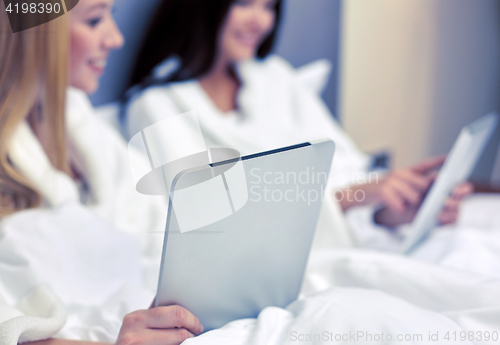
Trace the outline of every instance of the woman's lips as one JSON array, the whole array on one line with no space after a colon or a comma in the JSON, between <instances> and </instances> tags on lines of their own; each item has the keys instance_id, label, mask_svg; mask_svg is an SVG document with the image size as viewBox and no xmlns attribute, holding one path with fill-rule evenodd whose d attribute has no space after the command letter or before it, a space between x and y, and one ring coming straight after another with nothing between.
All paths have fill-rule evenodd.
<instances>
[{"instance_id":1,"label":"woman's lips","mask_svg":"<svg viewBox=\"0 0 500 345\"><path fill-rule=\"evenodd\" d=\"M107 64L107 60L92 60L90 61L89 62L89 66L91 70L95 73L100 75L100 74L104 73L105 68Z\"/></svg>"},{"instance_id":2,"label":"woman's lips","mask_svg":"<svg viewBox=\"0 0 500 345\"><path fill-rule=\"evenodd\" d=\"M244 45L250 47L256 47L259 41L260 37L260 35L252 34L237 34L236 37L239 42Z\"/></svg>"}]
</instances>

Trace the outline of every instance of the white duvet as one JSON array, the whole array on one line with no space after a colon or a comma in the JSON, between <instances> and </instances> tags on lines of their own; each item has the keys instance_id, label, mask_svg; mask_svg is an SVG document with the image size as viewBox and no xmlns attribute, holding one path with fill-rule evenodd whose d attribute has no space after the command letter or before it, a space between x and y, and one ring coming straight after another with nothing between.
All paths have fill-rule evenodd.
<instances>
[{"instance_id":1,"label":"white duvet","mask_svg":"<svg viewBox=\"0 0 500 345\"><path fill-rule=\"evenodd\" d=\"M500 195L478 195L472 197L464 203L461 216L457 225L437 228L424 245L410 257L364 249L324 249L312 251L301 299L285 309L271 308L264 309L257 319L240 320L186 342L188 344L331 344L388 344L392 343L437 344L490 344L499 342L500 322L500 225Z\"/></svg>"},{"instance_id":2,"label":"white duvet","mask_svg":"<svg viewBox=\"0 0 500 345\"><path fill-rule=\"evenodd\" d=\"M393 254L357 249L321 249L312 252L301 299L285 309L272 307L264 309L257 319L239 320L190 340L186 344L284 344L303 343L318 344L341 343L350 344L423 343L492 344L491 337L500 332L500 282L496 269L500 260L499 229L475 229L464 220L449 236L458 235L456 243L460 244L462 233L470 240L477 233L477 243L467 255L479 255L481 242L491 261L473 260L461 268L458 260L453 260L453 249L434 251L439 265ZM11 339L6 345L16 344L15 335L24 334L26 340L31 333L23 333L24 327L32 332L69 339L115 342L123 316L131 311L149 307L156 287L142 276L141 251L135 236L116 229L81 205L69 203L51 210L30 210L13 216L1 222L0 261L0 293L5 300L0 306L0 321L11 320L0 324L0 340ZM464 216L475 207L486 210L485 205L496 206L498 199L473 198L465 205ZM24 307L11 308L30 292L40 295L50 306L40 305L40 298L21 302ZM490 236L488 241L481 241L485 230ZM474 263L485 268L477 274ZM24 321L23 325L16 324L12 316ZM490 218L491 223L498 221L493 213ZM487 336L489 341L479 341Z\"/></svg>"}]
</instances>

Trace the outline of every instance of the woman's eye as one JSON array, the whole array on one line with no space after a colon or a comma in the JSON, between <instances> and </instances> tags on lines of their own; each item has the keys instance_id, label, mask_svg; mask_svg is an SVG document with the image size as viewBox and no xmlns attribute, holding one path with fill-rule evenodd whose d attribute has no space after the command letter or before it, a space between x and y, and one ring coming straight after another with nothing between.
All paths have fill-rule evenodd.
<instances>
[{"instance_id":1,"label":"woman's eye","mask_svg":"<svg viewBox=\"0 0 500 345\"><path fill-rule=\"evenodd\" d=\"M90 27L94 27L98 25L100 22L102 18L95 18L88 20L87 23Z\"/></svg>"}]
</instances>

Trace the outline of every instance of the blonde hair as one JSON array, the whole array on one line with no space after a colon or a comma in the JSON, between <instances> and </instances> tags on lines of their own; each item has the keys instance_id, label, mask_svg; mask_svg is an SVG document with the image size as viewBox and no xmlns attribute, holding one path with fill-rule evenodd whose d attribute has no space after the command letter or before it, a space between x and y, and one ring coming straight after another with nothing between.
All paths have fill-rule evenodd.
<instances>
[{"instance_id":1,"label":"blonde hair","mask_svg":"<svg viewBox=\"0 0 500 345\"><path fill-rule=\"evenodd\" d=\"M41 195L13 165L9 158L8 148L14 131L21 122L27 120L35 132L43 134L44 138L43 146L54 167L63 171L69 171L65 146L66 141L64 117L64 104L66 88L68 84L69 54L69 37L67 15L36 27L16 33L12 33L3 3L0 7L0 217L21 210L39 206L41 202Z\"/></svg>"}]
</instances>

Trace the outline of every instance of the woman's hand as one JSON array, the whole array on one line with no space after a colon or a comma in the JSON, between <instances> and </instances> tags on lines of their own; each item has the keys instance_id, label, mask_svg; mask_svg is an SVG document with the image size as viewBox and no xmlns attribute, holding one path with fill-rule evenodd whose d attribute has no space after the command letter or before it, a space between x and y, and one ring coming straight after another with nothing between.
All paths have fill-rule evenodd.
<instances>
[{"instance_id":1,"label":"woman's hand","mask_svg":"<svg viewBox=\"0 0 500 345\"><path fill-rule=\"evenodd\" d=\"M118 338L116 345L163 345L180 344L187 339L199 334L204 330L198 319L189 311L179 306L167 306L144 310L135 311L125 316Z\"/></svg>"},{"instance_id":2,"label":"woman's hand","mask_svg":"<svg viewBox=\"0 0 500 345\"><path fill-rule=\"evenodd\" d=\"M465 182L455 187L450 197L445 202L438 218L438 220L441 225L448 224L452 224L456 222L458 217L459 209L461 203L464 198L472 193L474 189L472 184L468 182ZM375 213L374 218L375 223L392 228L400 225L412 222L417 212L420 205L412 205L408 207L402 212L397 211L388 207L384 207Z\"/></svg>"},{"instance_id":3,"label":"woman's hand","mask_svg":"<svg viewBox=\"0 0 500 345\"><path fill-rule=\"evenodd\" d=\"M351 187L348 191L359 198L342 198L341 205L344 210L354 206L377 204L384 206L374 214L374 222L389 227L395 227L399 225L412 222L425 196L428 192L438 173L437 169L441 168L446 156L432 158L412 167L404 169L399 169L389 173L378 181L367 184ZM450 224L456 222L460 204L464 198L473 192L473 185L467 182L457 186L453 191L452 195L447 199L439 216L439 224ZM360 195L364 196L363 200L359 200Z\"/></svg>"},{"instance_id":4,"label":"woman's hand","mask_svg":"<svg viewBox=\"0 0 500 345\"><path fill-rule=\"evenodd\" d=\"M438 219L440 224L442 225L455 223L457 221L460 205L464 198L468 196L474 192L474 187L470 182L466 182L461 184L454 188L452 195L445 201L443 208L440 214Z\"/></svg>"},{"instance_id":5,"label":"woman's hand","mask_svg":"<svg viewBox=\"0 0 500 345\"><path fill-rule=\"evenodd\" d=\"M437 175L437 171L442 165L446 157L435 157L427 160L415 166L409 168L396 170L383 178L374 198L375 203L381 204L397 214L409 214L413 209L418 208L434 181Z\"/></svg>"},{"instance_id":6,"label":"woman's hand","mask_svg":"<svg viewBox=\"0 0 500 345\"><path fill-rule=\"evenodd\" d=\"M203 331L203 327L195 316L187 310L179 306L169 306L165 307L159 307L152 309L135 311L125 316L118 338L116 345L163 345L180 344L187 339L199 334ZM41 341L26 343L30 345L106 345L106 343L97 342L77 341L58 339L49 339Z\"/></svg>"},{"instance_id":7,"label":"woman's hand","mask_svg":"<svg viewBox=\"0 0 500 345\"><path fill-rule=\"evenodd\" d=\"M342 193L341 205L344 211L351 207L373 204L378 204L388 208L393 212L397 214L403 214L408 213L411 208L420 204L431 185L437 175L437 169L441 167L446 157L435 157L427 160L410 168L400 169L390 172L381 178L366 184L348 187L346 190L336 193Z\"/></svg>"}]
</instances>

